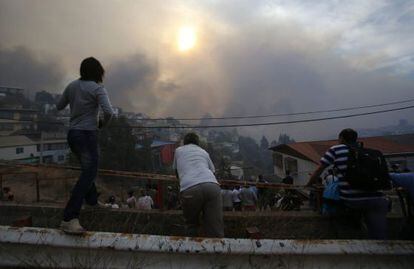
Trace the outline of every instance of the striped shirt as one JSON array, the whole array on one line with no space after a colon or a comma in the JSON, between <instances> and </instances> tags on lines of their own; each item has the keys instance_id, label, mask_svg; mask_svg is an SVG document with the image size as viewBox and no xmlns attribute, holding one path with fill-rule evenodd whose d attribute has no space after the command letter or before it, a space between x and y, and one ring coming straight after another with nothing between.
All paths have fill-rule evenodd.
<instances>
[{"instance_id":1,"label":"striped shirt","mask_svg":"<svg viewBox=\"0 0 414 269\"><path fill-rule=\"evenodd\" d=\"M339 180L338 186L339 184L340 199L349 201L353 200L361 200L374 199L383 196L383 193L376 191L372 192L354 189L352 189L348 182L344 178L345 173L346 175L348 157L349 151L349 147L344 144L339 144L331 147L324 155L320 160L321 164L327 167L333 165L336 169L337 174L336 175Z\"/></svg>"}]
</instances>

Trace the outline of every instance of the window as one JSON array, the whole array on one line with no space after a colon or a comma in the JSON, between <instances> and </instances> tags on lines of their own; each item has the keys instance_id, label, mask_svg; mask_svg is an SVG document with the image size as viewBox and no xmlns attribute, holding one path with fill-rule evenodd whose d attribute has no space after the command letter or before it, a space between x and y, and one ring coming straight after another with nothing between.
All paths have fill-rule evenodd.
<instances>
[{"instance_id":1,"label":"window","mask_svg":"<svg viewBox=\"0 0 414 269\"><path fill-rule=\"evenodd\" d=\"M12 123L0 123L0 131L13 131L14 129L14 124Z\"/></svg>"},{"instance_id":2,"label":"window","mask_svg":"<svg viewBox=\"0 0 414 269\"><path fill-rule=\"evenodd\" d=\"M52 143L50 144L44 144L44 151L57 150L64 150L68 148L66 147L68 147L66 143Z\"/></svg>"},{"instance_id":3,"label":"window","mask_svg":"<svg viewBox=\"0 0 414 269\"><path fill-rule=\"evenodd\" d=\"M283 157L282 155L275 152L273 154L274 166L275 166L280 169L283 169Z\"/></svg>"},{"instance_id":4,"label":"window","mask_svg":"<svg viewBox=\"0 0 414 269\"><path fill-rule=\"evenodd\" d=\"M61 162L63 162L65 158L64 155L59 155L58 157L58 161Z\"/></svg>"},{"instance_id":5,"label":"window","mask_svg":"<svg viewBox=\"0 0 414 269\"><path fill-rule=\"evenodd\" d=\"M20 154L24 153L24 148L19 147L21 148L16 148L16 154Z\"/></svg>"},{"instance_id":6,"label":"window","mask_svg":"<svg viewBox=\"0 0 414 269\"><path fill-rule=\"evenodd\" d=\"M14 112L12 111L2 110L4 111L0 111L0 118L3 119L14 119Z\"/></svg>"},{"instance_id":7,"label":"window","mask_svg":"<svg viewBox=\"0 0 414 269\"><path fill-rule=\"evenodd\" d=\"M290 157L286 157L285 160L285 170L289 170L291 173L291 175L297 175L298 171L298 163L296 159Z\"/></svg>"}]
</instances>

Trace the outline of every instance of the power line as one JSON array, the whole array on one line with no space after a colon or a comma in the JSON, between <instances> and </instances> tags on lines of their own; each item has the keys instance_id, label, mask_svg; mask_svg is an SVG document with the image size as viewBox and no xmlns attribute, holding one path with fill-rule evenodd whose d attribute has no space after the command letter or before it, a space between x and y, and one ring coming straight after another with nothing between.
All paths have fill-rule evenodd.
<instances>
[{"instance_id":1,"label":"power line","mask_svg":"<svg viewBox=\"0 0 414 269\"><path fill-rule=\"evenodd\" d=\"M192 128L192 129L215 128L247 127L258 126L263 126L276 125L291 124L302 123L323 121L330 120L348 118L377 114L404 110L414 108L414 106L410 106L376 111L361 113L337 116L308 119L289 121L270 122L262 123L240 124L216 125L208 125L202 126L204 125L192 126L167 126L169 125L161 126L129 126L130 128L139 129L187 129ZM124 127L127 128L129 127Z\"/></svg>"},{"instance_id":2,"label":"power line","mask_svg":"<svg viewBox=\"0 0 414 269\"><path fill-rule=\"evenodd\" d=\"M338 119L355 117L369 115L398 111L414 108L414 105L410 106L402 107L397 108L360 113L345 115L307 119L288 121L269 122L261 123L240 124L214 125L197 125L177 126L171 125L149 126L136 126L132 125L126 126L116 126L112 125L112 128L122 128L145 129L187 129L194 128L192 129L215 128L247 127L256 126L260 126L277 125L290 124L312 122L331 120ZM27 121L13 120L17 122L9 123L7 124L19 124L18 122L35 123L44 123L62 125L63 127L64 123L63 122L49 121L44 120L36 121ZM409 102L409 100L399 101L402 102ZM381 106L379 105L371 105L371 107L376 106ZM335 111L340 111L340 109L336 109ZM303 112L302 114L307 114Z\"/></svg>"},{"instance_id":3,"label":"power line","mask_svg":"<svg viewBox=\"0 0 414 269\"><path fill-rule=\"evenodd\" d=\"M406 99L408 100L403 100L385 103L376 104L372 105L357 106L344 108L334 109L320 110L303 112L285 113L275 114L259 115L237 116L210 117L200 118L177 118L167 117L175 120L181 121L210 120L218 120L241 119L264 118L284 116L290 116L310 114L314 114L330 112L346 111L358 109L378 107L406 103L413 102L414 99ZM167 118L151 118L147 119L140 119L143 121L156 121L167 120Z\"/></svg>"}]
</instances>

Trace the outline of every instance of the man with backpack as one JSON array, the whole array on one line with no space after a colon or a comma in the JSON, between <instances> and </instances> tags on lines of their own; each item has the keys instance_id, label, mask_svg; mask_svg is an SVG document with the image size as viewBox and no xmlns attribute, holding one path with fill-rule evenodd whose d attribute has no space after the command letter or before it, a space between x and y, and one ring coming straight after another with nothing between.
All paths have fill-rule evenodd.
<instances>
[{"instance_id":1,"label":"man with backpack","mask_svg":"<svg viewBox=\"0 0 414 269\"><path fill-rule=\"evenodd\" d=\"M345 129L340 132L338 140L339 144L331 147L324 155L321 159L320 164L311 177L306 186L311 186L328 166L332 166L337 170L339 197L344 206L361 212L364 218L368 231L368 237L371 239L386 239L386 215L388 211L389 203L381 191L382 190L391 188L387 165L381 152L371 149L365 148L361 145L357 143L357 132L352 129Z\"/></svg>"}]
</instances>

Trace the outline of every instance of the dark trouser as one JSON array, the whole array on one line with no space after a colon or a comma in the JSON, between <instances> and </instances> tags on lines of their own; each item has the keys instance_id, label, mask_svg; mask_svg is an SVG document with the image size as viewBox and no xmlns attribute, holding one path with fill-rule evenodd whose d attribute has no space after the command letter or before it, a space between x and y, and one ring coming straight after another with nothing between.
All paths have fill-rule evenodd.
<instances>
[{"instance_id":1,"label":"dark trouser","mask_svg":"<svg viewBox=\"0 0 414 269\"><path fill-rule=\"evenodd\" d=\"M233 206L236 212L237 211L241 211L241 202L233 202Z\"/></svg>"},{"instance_id":2,"label":"dark trouser","mask_svg":"<svg viewBox=\"0 0 414 269\"><path fill-rule=\"evenodd\" d=\"M93 205L97 204L98 193L94 182L97 174L98 162L98 146L97 131L79 130L70 130L68 134L68 143L74 155L79 159L81 166L81 173L79 178L72 191L71 196L64 210L64 221L68 221L77 217L78 219L83 200L89 205Z\"/></svg>"},{"instance_id":3,"label":"dark trouser","mask_svg":"<svg viewBox=\"0 0 414 269\"><path fill-rule=\"evenodd\" d=\"M386 217L388 210L389 202L386 198L380 197L381 198L363 200L357 201L346 201L344 205L350 208L361 211L363 215L368 231L368 235L369 239L386 239L387 227L387 222Z\"/></svg>"},{"instance_id":4,"label":"dark trouser","mask_svg":"<svg viewBox=\"0 0 414 269\"><path fill-rule=\"evenodd\" d=\"M198 236L200 212L203 216L203 225L204 231L207 237L224 237L223 211L222 206L222 198L220 186L214 183L202 183L189 188L181 192L183 214L186 222L188 235L191 236Z\"/></svg>"}]
</instances>

